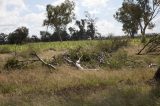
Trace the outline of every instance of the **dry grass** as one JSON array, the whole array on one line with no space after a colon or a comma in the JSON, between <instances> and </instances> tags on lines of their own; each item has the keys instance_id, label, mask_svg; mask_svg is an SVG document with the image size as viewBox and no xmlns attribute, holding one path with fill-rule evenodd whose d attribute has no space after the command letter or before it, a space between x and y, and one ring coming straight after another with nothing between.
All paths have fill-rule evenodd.
<instances>
[{"instance_id":1,"label":"dry grass","mask_svg":"<svg viewBox=\"0 0 160 106\"><path fill-rule=\"evenodd\" d=\"M130 88L134 92L135 89L142 93L149 91L152 87L145 83L153 77L154 72L150 70L145 69L128 70L124 69L120 71L112 70L89 71L80 71L76 70L71 67L67 66L61 66L57 72L49 73L48 69L42 68L31 70L21 70L15 71L8 73L0 73L0 100L0 104L8 106L8 104L15 104L15 106L20 106L22 105L27 106L31 105L36 106L63 105L75 105L81 103L87 104L88 101L90 105L91 104L102 104L94 100L99 101L99 99L105 103L108 101L104 101L104 98L110 100L113 95L117 97L122 95L118 93L123 93ZM121 92L116 91L120 90ZM111 97L107 97L110 95ZM107 102L110 103L111 101Z\"/></svg>"},{"instance_id":2,"label":"dry grass","mask_svg":"<svg viewBox=\"0 0 160 106\"><path fill-rule=\"evenodd\" d=\"M0 106L83 106L81 105L88 106L160 106L160 93L159 86L153 86L148 83L148 80L152 79L154 75L155 71L154 71L146 66L135 68L121 67L123 68L118 70L114 69L105 68L98 71L81 71L74 68L65 64L59 67L56 71L43 67L39 63L35 66L31 68L18 70L11 70L9 71L3 70L3 66L4 62L2 62L0 66L1 71L0 76ZM134 46L132 45L126 48L122 48L127 52L129 56L132 56L141 61L145 61L147 63L154 62L158 61L156 56L136 56L135 54L140 47L136 45ZM42 58L46 59L50 59L54 55L56 56L65 52L60 50L56 51L47 49L48 50L42 50L39 54ZM4 61L8 58L12 56L12 54L4 54L0 55L0 59Z\"/></svg>"}]
</instances>

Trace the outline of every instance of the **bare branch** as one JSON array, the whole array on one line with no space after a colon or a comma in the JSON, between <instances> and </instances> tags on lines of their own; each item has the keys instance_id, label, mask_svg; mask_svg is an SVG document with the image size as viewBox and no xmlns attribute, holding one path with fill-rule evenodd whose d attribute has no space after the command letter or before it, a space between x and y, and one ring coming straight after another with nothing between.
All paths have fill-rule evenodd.
<instances>
[{"instance_id":1,"label":"bare branch","mask_svg":"<svg viewBox=\"0 0 160 106\"><path fill-rule=\"evenodd\" d=\"M36 52L33 54L36 58L37 56L37 59L43 63L45 65L55 70L57 68L51 64L50 64L46 62L38 56Z\"/></svg>"},{"instance_id":2,"label":"bare branch","mask_svg":"<svg viewBox=\"0 0 160 106\"><path fill-rule=\"evenodd\" d=\"M78 68L76 69L83 70L87 70L85 71L89 70L93 70L91 71L95 70L95 71L99 69L86 69L83 67L82 67L80 63L81 59L83 56L80 57L76 62L72 61L69 57L65 57L64 55L65 62L66 61L70 64L71 64L76 67Z\"/></svg>"},{"instance_id":3,"label":"bare branch","mask_svg":"<svg viewBox=\"0 0 160 106\"><path fill-rule=\"evenodd\" d=\"M82 57L82 56L75 62L74 62L68 57L66 58L65 56L64 58L68 63L73 65L79 69L82 70L83 70L85 69L81 66L80 61Z\"/></svg>"}]
</instances>

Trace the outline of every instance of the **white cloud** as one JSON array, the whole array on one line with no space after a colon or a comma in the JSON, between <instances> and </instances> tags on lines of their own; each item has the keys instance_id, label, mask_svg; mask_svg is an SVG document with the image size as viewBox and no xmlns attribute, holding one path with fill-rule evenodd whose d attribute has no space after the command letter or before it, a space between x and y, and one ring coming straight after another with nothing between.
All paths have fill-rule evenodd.
<instances>
[{"instance_id":1,"label":"white cloud","mask_svg":"<svg viewBox=\"0 0 160 106\"><path fill-rule=\"evenodd\" d=\"M44 27L42 27L43 21L45 17L44 11L40 13L36 13L30 12L25 3L24 0L1 0L0 3L1 3L0 6L0 15L1 13L0 18L1 21L0 26L0 32L7 33L9 33L15 30L17 27L24 26L28 27L30 31L30 35L35 34L39 35L39 31L44 29ZM40 9L41 11L43 7L40 5L35 6ZM8 10L7 7L10 7L11 9L12 10ZM24 12L28 12L27 14Z\"/></svg>"},{"instance_id":2,"label":"white cloud","mask_svg":"<svg viewBox=\"0 0 160 106\"><path fill-rule=\"evenodd\" d=\"M100 6L101 7L106 5L109 0L81 0L83 6L90 8L99 7Z\"/></svg>"},{"instance_id":3,"label":"white cloud","mask_svg":"<svg viewBox=\"0 0 160 106\"><path fill-rule=\"evenodd\" d=\"M92 15L95 15L100 13L100 11L98 10L91 10L88 12Z\"/></svg>"},{"instance_id":4,"label":"white cloud","mask_svg":"<svg viewBox=\"0 0 160 106\"><path fill-rule=\"evenodd\" d=\"M25 6L24 0L7 0L7 3L8 5L13 5L13 6L16 6L17 8L24 8L27 7ZM4 1L4 0L1 0ZM6 1L6 0L5 1Z\"/></svg>"},{"instance_id":5,"label":"white cloud","mask_svg":"<svg viewBox=\"0 0 160 106\"><path fill-rule=\"evenodd\" d=\"M124 33L121 31L121 26L120 25L118 26L116 25L118 24L110 21L104 20L99 20L99 22L98 20L96 24L98 31L99 32L103 35L109 35L107 34L111 33L115 35L120 35Z\"/></svg>"},{"instance_id":6,"label":"white cloud","mask_svg":"<svg viewBox=\"0 0 160 106\"><path fill-rule=\"evenodd\" d=\"M64 0L57 0L53 2L52 5L56 5L55 6L60 4L64 2Z\"/></svg>"},{"instance_id":7,"label":"white cloud","mask_svg":"<svg viewBox=\"0 0 160 106\"><path fill-rule=\"evenodd\" d=\"M20 12L26 10L27 10L27 9L25 5L24 0L13 0L15 1L11 0L1 0L0 13L1 14L0 17L1 22L0 25L1 28L0 29L1 33L3 30L3 32L7 32L8 34L12 29L13 31L14 26L16 26L15 24L19 23L19 21L18 21L20 18ZM10 9L9 11L7 7L11 8L11 11Z\"/></svg>"},{"instance_id":8,"label":"white cloud","mask_svg":"<svg viewBox=\"0 0 160 106\"><path fill-rule=\"evenodd\" d=\"M46 6L45 5L37 4L36 6L39 11L45 11Z\"/></svg>"}]
</instances>

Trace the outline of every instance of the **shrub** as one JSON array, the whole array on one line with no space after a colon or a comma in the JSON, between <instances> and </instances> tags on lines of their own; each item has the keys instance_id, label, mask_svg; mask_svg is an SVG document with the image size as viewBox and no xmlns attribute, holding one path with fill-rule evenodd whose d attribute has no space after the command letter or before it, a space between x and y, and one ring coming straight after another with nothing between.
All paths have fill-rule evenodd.
<instances>
[{"instance_id":1,"label":"shrub","mask_svg":"<svg viewBox=\"0 0 160 106\"><path fill-rule=\"evenodd\" d=\"M89 47L87 48L88 47L83 47L79 46L78 48L74 49L70 49L69 51L69 55L71 59L76 61L77 60L82 56L82 57L81 61L86 62L88 62L92 60L96 59L97 54L98 52L93 50L93 49Z\"/></svg>"},{"instance_id":2,"label":"shrub","mask_svg":"<svg viewBox=\"0 0 160 106\"><path fill-rule=\"evenodd\" d=\"M18 60L15 58L10 58L10 60L9 58L4 66L4 68L9 70L12 69L20 69L22 67L22 63L21 65Z\"/></svg>"},{"instance_id":3,"label":"shrub","mask_svg":"<svg viewBox=\"0 0 160 106\"><path fill-rule=\"evenodd\" d=\"M127 46L129 41L128 39L114 38L112 39L111 40L111 49L114 51L118 50L119 48Z\"/></svg>"},{"instance_id":4,"label":"shrub","mask_svg":"<svg viewBox=\"0 0 160 106\"><path fill-rule=\"evenodd\" d=\"M112 38L108 41L102 41L98 43L96 48L100 51L104 51L109 53L113 52L116 52L119 48L123 47L128 46L129 41L126 37L126 39L116 38Z\"/></svg>"},{"instance_id":5,"label":"shrub","mask_svg":"<svg viewBox=\"0 0 160 106\"><path fill-rule=\"evenodd\" d=\"M68 53L69 58L73 61L75 62L82 56L81 60L81 64L84 65L89 68L89 67L93 67L92 68L97 66L99 62L98 63L97 57L98 59L98 52L100 51L95 51L93 48L89 47L80 47L82 46L79 47L75 49L70 49Z\"/></svg>"},{"instance_id":6,"label":"shrub","mask_svg":"<svg viewBox=\"0 0 160 106\"><path fill-rule=\"evenodd\" d=\"M126 66L127 61L128 57L127 52L123 51L118 51L118 52L114 54L109 58L105 61L108 61L106 63L109 68L113 68L118 69L124 67L122 66Z\"/></svg>"}]
</instances>

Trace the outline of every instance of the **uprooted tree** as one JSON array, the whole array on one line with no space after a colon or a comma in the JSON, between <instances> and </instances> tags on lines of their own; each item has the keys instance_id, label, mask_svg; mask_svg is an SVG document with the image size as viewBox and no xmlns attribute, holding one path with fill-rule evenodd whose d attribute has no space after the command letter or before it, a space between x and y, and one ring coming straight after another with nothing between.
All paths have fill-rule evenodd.
<instances>
[{"instance_id":1,"label":"uprooted tree","mask_svg":"<svg viewBox=\"0 0 160 106\"><path fill-rule=\"evenodd\" d=\"M142 50L141 48L137 54L139 55L143 53L148 54L160 54L160 37L157 33L157 35L154 35L142 48Z\"/></svg>"}]
</instances>

